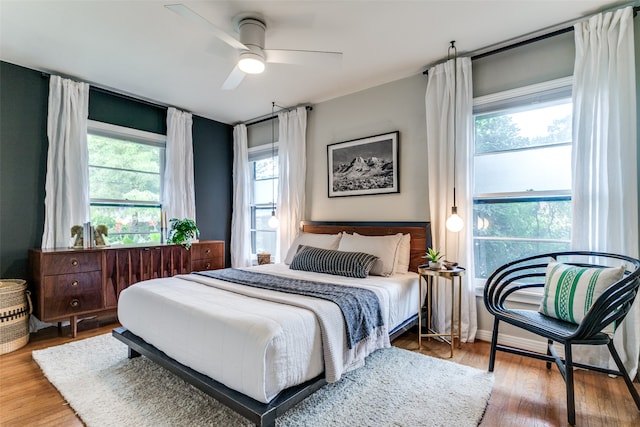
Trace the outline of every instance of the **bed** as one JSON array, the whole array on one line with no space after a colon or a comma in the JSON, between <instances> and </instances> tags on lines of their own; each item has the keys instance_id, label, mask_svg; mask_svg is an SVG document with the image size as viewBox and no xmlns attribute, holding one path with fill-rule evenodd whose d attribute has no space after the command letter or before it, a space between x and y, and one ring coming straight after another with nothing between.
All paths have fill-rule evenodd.
<instances>
[{"instance_id":1,"label":"bed","mask_svg":"<svg viewBox=\"0 0 640 427\"><path fill-rule=\"evenodd\" d=\"M119 301L118 314L122 327L113 331L114 336L129 346L129 357L145 356L178 375L258 425L274 425L277 417L326 383L336 381L345 373L362 365L368 353L386 346L415 323L419 304L417 267L430 243L430 231L428 222L358 223L304 222L299 236L282 264L273 264L232 271L222 270L140 282L122 293ZM355 322L345 322L338 306L332 302L291 293L288 288L278 291L261 287L262 278L286 287L297 281L312 282L322 291L335 284L349 292L363 292L377 297L379 322L369 335L361 335ZM372 274L356 278L309 269L304 259L314 264L318 250L333 254L358 253L376 252L375 263L365 256ZM397 253L392 266L386 263L389 242L397 242ZM241 275L251 286L237 285L238 277L230 279L225 275Z\"/></svg>"}]
</instances>

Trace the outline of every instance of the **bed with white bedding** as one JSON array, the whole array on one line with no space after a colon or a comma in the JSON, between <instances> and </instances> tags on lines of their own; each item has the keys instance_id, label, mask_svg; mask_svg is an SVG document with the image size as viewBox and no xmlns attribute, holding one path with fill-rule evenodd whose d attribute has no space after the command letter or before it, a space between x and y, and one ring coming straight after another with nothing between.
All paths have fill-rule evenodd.
<instances>
[{"instance_id":1,"label":"bed with white bedding","mask_svg":"<svg viewBox=\"0 0 640 427\"><path fill-rule=\"evenodd\" d=\"M147 346L184 371L198 373L187 375L186 379L198 377L195 385L209 379L225 395L211 394L257 424L266 425L274 423L276 417L327 381L336 381L344 373L365 363L366 354L389 345L389 334L401 330L416 317L419 304L418 285L419 276L415 272L430 238L428 223L325 224L311 223L304 228L305 232L283 263L249 267L247 271L314 282L321 287L325 283L370 290L378 299L383 323L384 336L377 334L348 349L345 322L339 307L332 302L304 295L300 295L242 285L196 273L141 282L123 291L118 303L118 316L123 327L113 335L129 344L132 356L141 353L151 358L139 345ZM306 245L329 248L338 252L365 250L378 253L371 270L378 269L377 274L359 278L298 269L296 262ZM397 245L393 260L384 265L391 240ZM399 249L401 238L410 248ZM366 234L380 236L367 241ZM349 236L340 237L342 231L350 232ZM242 398L238 405L235 392Z\"/></svg>"}]
</instances>

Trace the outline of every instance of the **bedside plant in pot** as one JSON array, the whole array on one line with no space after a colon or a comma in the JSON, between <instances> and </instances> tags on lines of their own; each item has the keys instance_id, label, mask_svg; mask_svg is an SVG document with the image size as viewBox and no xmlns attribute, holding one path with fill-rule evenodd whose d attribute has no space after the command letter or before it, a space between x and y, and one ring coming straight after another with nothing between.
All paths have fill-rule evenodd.
<instances>
[{"instance_id":1,"label":"bedside plant in pot","mask_svg":"<svg viewBox=\"0 0 640 427\"><path fill-rule=\"evenodd\" d=\"M428 248L427 252L424 258L426 258L428 262L429 268L434 269L441 269L443 265L442 261L441 260L444 256L444 254L440 254L440 252L432 248Z\"/></svg>"},{"instance_id":2,"label":"bedside plant in pot","mask_svg":"<svg viewBox=\"0 0 640 427\"><path fill-rule=\"evenodd\" d=\"M167 243L172 244L179 244L183 246L188 250L190 247L193 240L199 237L199 230L194 221L186 218L183 219L173 218L170 221L170 231L167 239Z\"/></svg>"}]
</instances>

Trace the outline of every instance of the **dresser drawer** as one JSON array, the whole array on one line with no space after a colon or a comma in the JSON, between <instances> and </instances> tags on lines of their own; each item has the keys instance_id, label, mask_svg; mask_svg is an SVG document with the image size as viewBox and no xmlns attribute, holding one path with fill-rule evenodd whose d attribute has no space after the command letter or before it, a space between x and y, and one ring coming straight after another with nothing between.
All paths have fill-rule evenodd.
<instances>
[{"instance_id":1,"label":"dresser drawer","mask_svg":"<svg viewBox=\"0 0 640 427\"><path fill-rule=\"evenodd\" d=\"M87 252L79 253L64 253L48 254L42 258L42 273L44 276L101 270L101 253L97 252Z\"/></svg>"},{"instance_id":2,"label":"dresser drawer","mask_svg":"<svg viewBox=\"0 0 640 427\"><path fill-rule=\"evenodd\" d=\"M202 271L220 269L224 268L224 262L222 257L215 257L217 258L208 259L192 260L192 271Z\"/></svg>"},{"instance_id":3,"label":"dresser drawer","mask_svg":"<svg viewBox=\"0 0 640 427\"><path fill-rule=\"evenodd\" d=\"M199 242L192 245L191 249L192 253L192 259L195 260L209 259L216 258L224 256L224 246L223 242Z\"/></svg>"},{"instance_id":4,"label":"dresser drawer","mask_svg":"<svg viewBox=\"0 0 640 427\"><path fill-rule=\"evenodd\" d=\"M43 320L72 315L87 311L102 309L102 294L101 271L91 272L48 276L44 278L44 297L47 302L44 308Z\"/></svg>"}]
</instances>

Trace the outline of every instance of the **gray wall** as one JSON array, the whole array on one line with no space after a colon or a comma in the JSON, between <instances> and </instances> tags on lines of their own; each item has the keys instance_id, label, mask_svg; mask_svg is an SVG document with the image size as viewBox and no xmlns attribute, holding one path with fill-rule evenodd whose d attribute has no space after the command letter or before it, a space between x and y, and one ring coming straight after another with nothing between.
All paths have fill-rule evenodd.
<instances>
[{"instance_id":1,"label":"gray wall","mask_svg":"<svg viewBox=\"0 0 640 427\"><path fill-rule=\"evenodd\" d=\"M307 193L306 218L312 220L359 220L363 221L404 220L429 220L428 189L426 162L425 94L427 81L424 75L418 75L315 105L308 117L307 142ZM329 198L327 188L327 144L388 132L400 130L400 194L336 198ZM572 75L575 55L574 32L565 34L473 61L473 83L474 97L480 96ZM480 296L476 300L478 316L478 338L489 339L492 326L492 317L486 312L482 300ZM634 23L636 56L636 75L640 78L640 19L636 18ZM522 334L514 329L505 328L504 332L517 337L525 345L534 336ZM640 100L640 84L635 88ZM638 122L640 128L640 108L638 108Z\"/></svg>"},{"instance_id":2,"label":"gray wall","mask_svg":"<svg viewBox=\"0 0 640 427\"><path fill-rule=\"evenodd\" d=\"M426 154L427 156L424 97L426 89L426 76L418 75L354 94L317 104L308 115L307 146L306 218L310 220L381 221L387 220L410 221L425 221L428 217ZM329 198L328 193L327 145L399 130L399 175L400 193L381 195Z\"/></svg>"}]
</instances>

